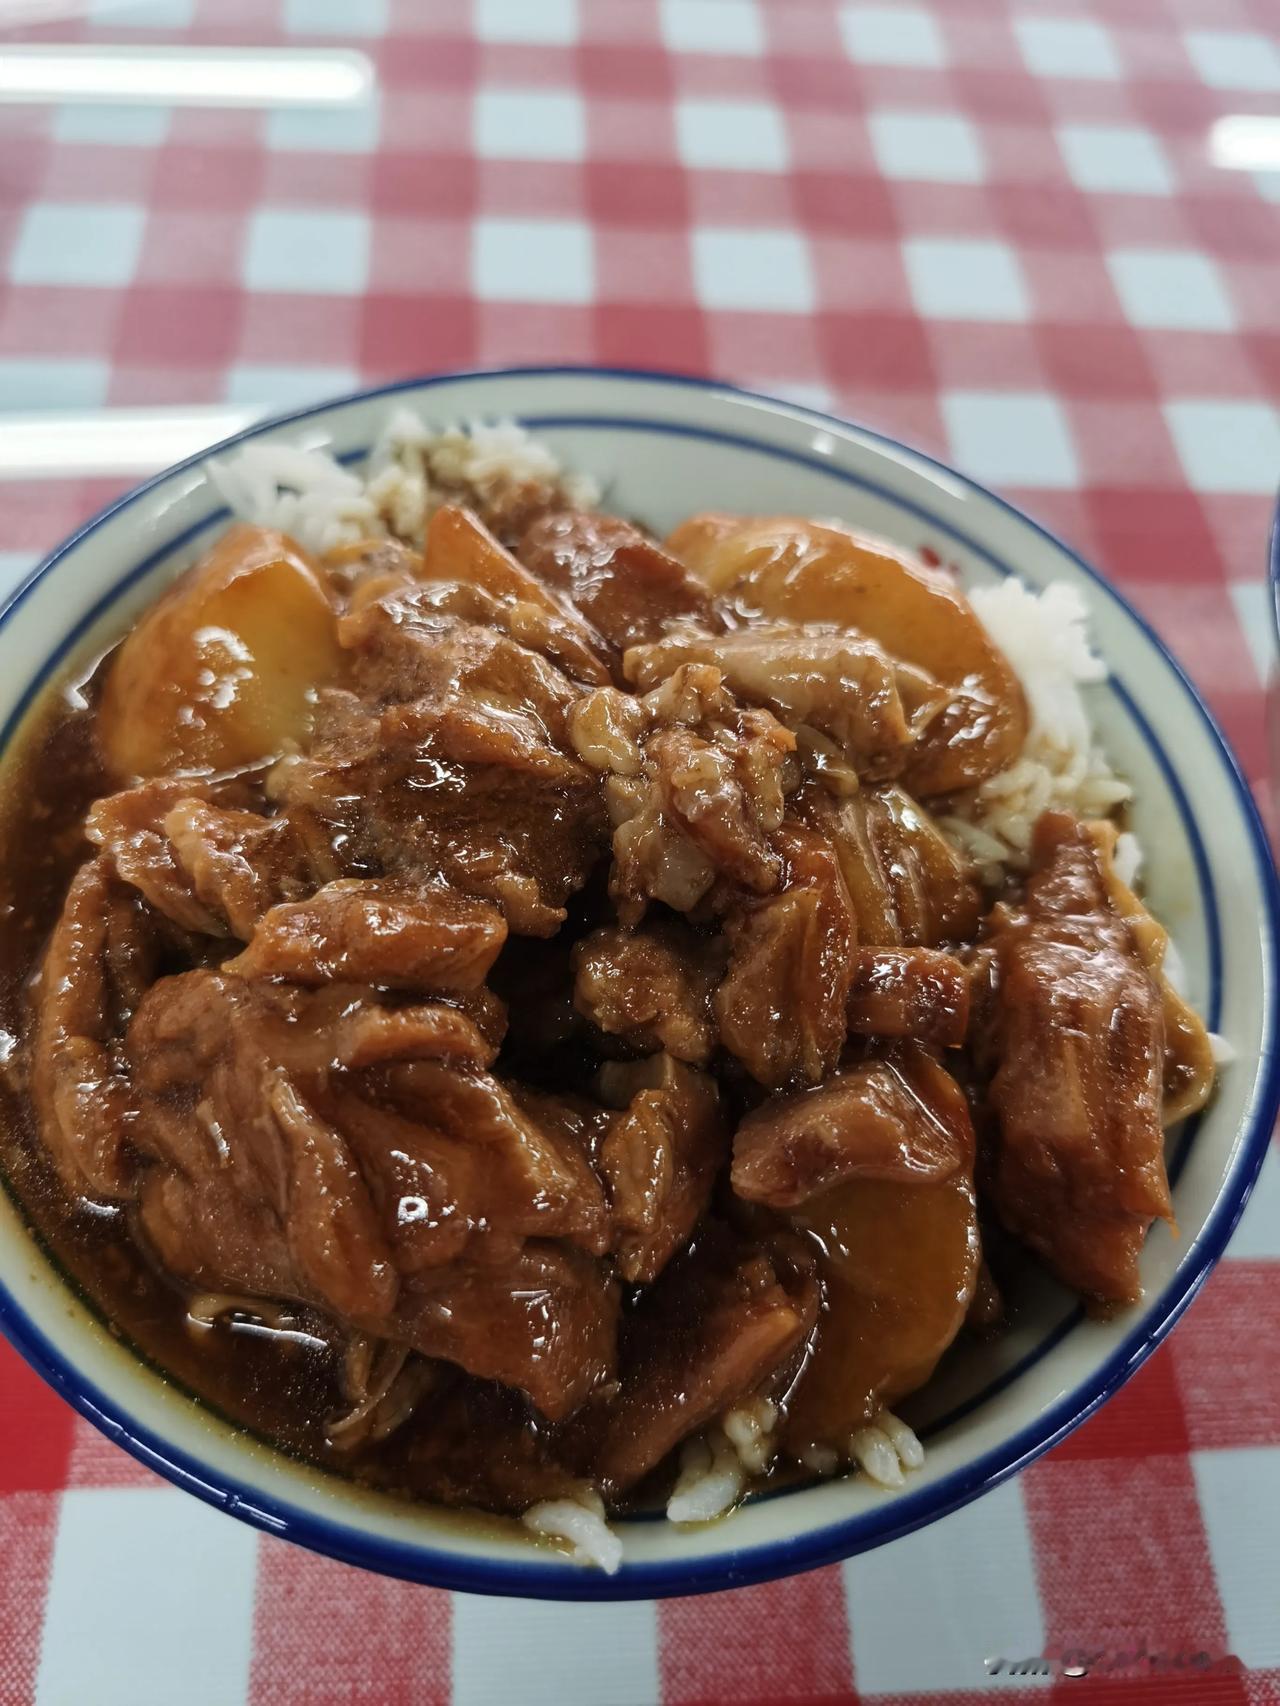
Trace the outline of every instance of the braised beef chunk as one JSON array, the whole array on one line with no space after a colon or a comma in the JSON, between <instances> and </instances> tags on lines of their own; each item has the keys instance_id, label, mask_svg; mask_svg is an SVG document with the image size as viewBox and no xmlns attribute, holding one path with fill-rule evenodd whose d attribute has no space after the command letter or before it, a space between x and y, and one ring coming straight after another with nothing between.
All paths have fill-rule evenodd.
<instances>
[{"instance_id":1,"label":"braised beef chunk","mask_svg":"<svg viewBox=\"0 0 1280 1706\"><path fill-rule=\"evenodd\" d=\"M196 897L216 919L224 919L232 935L247 941L269 909L305 896L316 882L336 873L332 859L322 854L318 864L306 839L286 816L269 817L186 797L167 811L161 824L174 862Z\"/></svg>"},{"instance_id":2,"label":"braised beef chunk","mask_svg":"<svg viewBox=\"0 0 1280 1706\"><path fill-rule=\"evenodd\" d=\"M603 1121L601 1111L508 1085L486 1073L457 1071L450 1064L422 1061L393 1068L386 1076L384 1094L396 1107L482 1154L490 1194L490 1209L478 1224L505 1231L564 1238L596 1254L604 1253L611 1241L603 1187L591 1164Z\"/></svg>"},{"instance_id":3,"label":"braised beef chunk","mask_svg":"<svg viewBox=\"0 0 1280 1706\"><path fill-rule=\"evenodd\" d=\"M34 1020L30 1076L31 1094L45 1143L69 1191L79 1195L116 1200L131 1195L133 1174L129 1150L134 1098L113 1042L123 1021L120 983L112 962L121 964L134 987L143 980L155 951L145 914L112 872L104 856L85 862L72 882L33 991Z\"/></svg>"},{"instance_id":4,"label":"braised beef chunk","mask_svg":"<svg viewBox=\"0 0 1280 1706\"><path fill-rule=\"evenodd\" d=\"M812 731L829 737L860 775L877 779L899 773L919 732L947 701L947 694L925 673L896 664L876 643L828 626L756 625L717 636L683 624L658 642L630 649L624 660L625 677L638 692L649 691L662 683L682 664L712 665L720 670L726 688L747 704L765 707L795 732Z\"/></svg>"},{"instance_id":5,"label":"braised beef chunk","mask_svg":"<svg viewBox=\"0 0 1280 1706\"><path fill-rule=\"evenodd\" d=\"M836 850L855 913L860 943L877 947L912 946L934 947L973 938L981 913L981 897L969 862L948 842L928 814L898 786L884 786L836 800L817 788L807 788L799 804L800 815L829 838Z\"/></svg>"},{"instance_id":6,"label":"braised beef chunk","mask_svg":"<svg viewBox=\"0 0 1280 1706\"><path fill-rule=\"evenodd\" d=\"M1216 1070L1213 1048L1206 1026L1166 973L1165 962L1170 940L1167 932L1128 885L1118 876L1113 862L1117 843L1117 830L1111 822L1091 821L1084 826L1096 849L1111 908L1129 924L1137 950L1160 991L1165 1031L1162 1118L1166 1127L1199 1111L1212 1093Z\"/></svg>"},{"instance_id":7,"label":"braised beef chunk","mask_svg":"<svg viewBox=\"0 0 1280 1706\"><path fill-rule=\"evenodd\" d=\"M609 1364L616 1304L603 1271L546 1241L560 1237L599 1253L609 1244L608 1215L590 1157L605 1114L506 1087L479 1069L489 1050L468 1019L446 1007L385 1008L374 992L339 985L313 992L197 971L157 985L129 1027L126 1048L141 1095L136 1140L152 1162L143 1186L141 1223L168 1268L199 1287L312 1301L360 1327L518 1386L551 1415L589 1388Z\"/></svg>"},{"instance_id":8,"label":"braised beef chunk","mask_svg":"<svg viewBox=\"0 0 1280 1706\"><path fill-rule=\"evenodd\" d=\"M558 597L500 543L472 511L447 504L435 512L428 526L423 558L415 574L432 589L426 596L440 607L471 621L494 627L547 658L576 680L596 686L608 681L608 646L568 599Z\"/></svg>"},{"instance_id":9,"label":"braised beef chunk","mask_svg":"<svg viewBox=\"0 0 1280 1706\"><path fill-rule=\"evenodd\" d=\"M407 989L470 992L482 986L508 932L502 915L494 906L462 896L442 886L407 889L382 880L346 879L325 886L306 899L274 906L259 922L245 950L227 966L243 976L270 976L309 986L333 981L370 983Z\"/></svg>"},{"instance_id":10,"label":"braised beef chunk","mask_svg":"<svg viewBox=\"0 0 1280 1706\"><path fill-rule=\"evenodd\" d=\"M673 618L691 617L719 627L719 617L709 596L685 567L634 526L616 518L581 512L560 512L541 517L528 529L517 550L521 561L543 581L567 596L617 656L635 644L655 640Z\"/></svg>"},{"instance_id":11,"label":"braised beef chunk","mask_svg":"<svg viewBox=\"0 0 1280 1706\"><path fill-rule=\"evenodd\" d=\"M569 735L581 760L605 776L605 797L613 830L610 892L623 925L636 925L652 899L683 913L695 908L719 877L753 894L770 893L779 886L785 866L772 838L783 819L786 792L797 780L787 767L796 739L766 711L743 710L725 690L718 670L689 664L678 669L661 687L640 698L604 688L577 703L570 717Z\"/></svg>"},{"instance_id":12,"label":"braised beef chunk","mask_svg":"<svg viewBox=\"0 0 1280 1706\"><path fill-rule=\"evenodd\" d=\"M32 1215L113 1325L173 1376L265 1438L385 1492L520 1515L547 1498L633 1511L669 1494L679 1523L762 1477L872 1464L867 1438L911 1442L887 1408L925 1385L963 1327L993 1333L1019 1305L1018 1240L1093 1304L1138 1296L1138 1255L1152 1219L1171 1218L1161 1126L1201 1106L1214 1084L1211 1038L1164 973L1168 937L1116 871L1116 826L1046 813L1029 853L977 867L963 850L1021 777L1028 706L1014 674L952 578L835 524L703 514L659 545L632 523L570 507L583 492L509 425L427 436L399 420L376 450L365 497L341 512L377 534L311 557L280 534L238 525L177 582L68 708L6 797L34 802L35 822L0 819L0 1093L13 1099L9 1159Z\"/></svg>"},{"instance_id":13,"label":"braised beef chunk","mask_svg":"<svg viewBox=\"0 0 1280 1706\"><path fill-rule=\"evenodd\" d=\"M323 822L356 873L388 874L409 881L440 880L468 895L494 903L516 932L550 936L564 921L566 900L583 884L606 842L607 826L596 776L553 743L540 714L504 721L503 704L391 704L376 709L350 693L333 693L322 701L310 757L280 766L271 783L276 797L292 816L301 811Z\"/></svg>"},{"instance_id":14,"label":"braised beef chunk","mask_svg":"<svg viewBox=\"0 0 1280 1706\"><path fill-rule=\"evenodd\" d=\"M540 1413L553 1421L571 1415L595 1388L611 1379L615 1368L619 1300L617 1287L602 1264L581 1252L551 1242L531 1241L494 1260L476 1259L422 1272L404 1284L391 1326L394 1336L426 1355L443 1357L482 1379L498 1380L525 1393Z\"/></svg>"},{"instance_id":15,"label":"braised beef chunk","mask_svg":"<svg viewBox=\"0 0 1280 1706\"><path fill-rule=\"evenodd\" d=\"M610 1122L599 1152L599 1168L609 1190L619 1272L629 1284L649 1284L690 1236L709 1204L714 1182L728 1155L729 1132L715 1080L664 1053L637 1064L610 1064L601 1070L602 1094L621 1109Z\"/></svg>"},{"instance_id":16,"label":"braised beef chunk","mask_svg":"<svg viewBox=\"0 0 1280 1706\"><path fill-rule=\"evenodd\" d=\"M1084 825L1064 814L1046 813L1035 828L1034 866L1021 907L999 906L988 923L996 967L988 1053L992 1072L989 1094L998 1136L992 1166L991 1195L1005 1225L1035 1250L1064 1283L1088 1297L1111 1303L1132 1301L1140 1295L1137 1258L1153 1218L1173 1219L1164 1162L1161 1110L1166 1032L1161 994L1138 950L1132 926L1112 910L1097 845Z\"/></svg>"},{"instance_id":17,"label":"braised beef chunk","mask_svg":"<svg viewBox=\"0 0 1280 1706\"><path fill-rule=\"evenodd\" d=\"M197 894L190 872L179 860L165 826L170 812L179 805L206 803L211 795L224 792L181 777L147 782L97 801L87 815L85 833L101 850L117 878L136 889L154 909L182 929L198 934L227 935L230 927L222 908L209 904Z\"/></svg>"},{"instance_id":18,"label":"braised beef chunk","mask_svg":"<svg viewBox=\"0 0 1280 1706\"><path fill-rule=\"evenodd\" d=\"M967 1035L970 1009L970 970L951 954L932 949L858 948L851 956L847 1011L850 1034L888 1039L910 1038L941 1047L961 1047Z\"/></svg>"},{"instance_id":19,"label":"braised beef chunk","mask_svg":"<svg viewBox=\"0 0 1280 1706\"><path fill-rule=\"evenodd\" d=\"M816 1087L768 1100L743 1120L734 1139L732 1183L737 1195L781 1209L792 1208L851 1179L943 1180L972 1158L973 1142L967 1103L955 1080L925 1051L907 1044L891 1055L836 1072Z\"/></svg>"},{"instance_id":20,"label":"braised beef chunk","mask_svg":"<svg viewBox=\"0 0 1280 1706\"><path fill-rule=\"evenodd\" d=\"M648 1474L684 1438L763 1388L797 1359L818 1315L819 1293L811 1272L774 1257L762 1247L737 1244L712 1224L697 1244L674 1260L624 1321L620 1353L622 1372L616 1393L594 1400L580 1419L584 1464L609 1494L620 1494Z\"/></svg>"},{"instance_id":21,"label":"braised beef chunk","mask_svg":"<svg viewBox=\"0 0 1280 1706\"><path fill-rule=\"evenodd\" d=\"M576 1010L607 1035L619 1037L639 1053L663 1050L677 1059L705 1065L715 1047L716 1031L711 1009L711 994L724 969L724 955L720 944L673 921L650 924L634 932L603 926L575 947L573 997Z\"/></svg>"},{"instance_id":22,"label":"braised beef chunk","mask_svg":"<svg viewBox=\"0 0 1280 1706\"><path fill-rule=\"evenodd\" d=\"M846 1011L856 925L837 856L827 839L803 825L788 823L778 831L774 841L786 858L787 876L781 892L760 900L741 902L730 911L724 926L731 954L728 972L714 995L714 1007L723 1043L765 1087L819 1082L839 1058L847 1033Z\"/></svg>"}]
</instances>

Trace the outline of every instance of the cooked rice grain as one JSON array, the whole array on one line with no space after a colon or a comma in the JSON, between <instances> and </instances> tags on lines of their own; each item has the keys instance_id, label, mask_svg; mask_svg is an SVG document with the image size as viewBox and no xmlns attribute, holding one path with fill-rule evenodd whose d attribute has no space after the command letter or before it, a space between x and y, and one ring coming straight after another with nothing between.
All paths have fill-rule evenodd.
<instances>
[{"instance_id":1,"label":"cooked rice grain","mask_svg":"<svg viewBox=\"0 0 1280 1706\"><path fill-rule=\"evenodd\" d=\"M534 1535L562 1542L575 1562L600 1568L608 1575L616 1574L622 1559L622 1542L606 1521L603 1502L595 1491L584 1489L578 1498L543 1501L524 1512L520 1520Z\"/></svg>"},{"instance_id":2,"label":"cooked rice grain","mask_svg":"<svg viewBox=\"0 0 1280 1706\"><path fill-rule=\"evenodd\" d=\"M886 1409L880 1412L873 1423L855 1432L849 1440L849 1454L852 1460L871 1480L888 1489L897 1489L904 1484L905 1472L917 1469L924 1463L924 1449L914 1431L900 1418Z\"/></svg>"}]
</instances>

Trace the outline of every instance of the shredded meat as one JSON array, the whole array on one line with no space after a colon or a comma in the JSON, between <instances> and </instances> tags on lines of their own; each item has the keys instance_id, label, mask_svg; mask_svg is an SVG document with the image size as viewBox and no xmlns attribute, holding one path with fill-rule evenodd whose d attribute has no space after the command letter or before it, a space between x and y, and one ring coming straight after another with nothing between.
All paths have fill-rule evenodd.
<instances>
[{"instance_id":1,"label":"shredded meat","mask_svg":"<svg viewBox=\"0 0 1280 1706\"><path fill-rule=\"evenodd\" d=\"M208 803L213 795L226 790L181 778L168 778L146 782L98 800L87 814L85 836L99 847L117 878L136 889L154 909L180 928L196 934L225 935L230 931L225 916L200 898L186 869L180 865L164 824L172 809L184 803Z\"/></svg>"},{"instance_id":2,"label":"shredded meat","mask_svg":"<svg viewBox=\"0 0 1280 1706\"><path fill-rule=\"evenodd\" d=\"M718 876L751 893L769 893L780 884L784 860L771 840L783 819L785 794L795 782L786 765L796 741L768 711L742 710L725 690L718 671L708 666L682 666L657 690L639 698L604 688L578 702L570 717L570 738L583 761L606 775L605 795L613 828L613 864L609 890L624 926L638 923L651 899L687 913L708 893Z\"/></svg>"},{"instance_id":3,"label":"shredded meat","mask_svg":"<svg viewBox=\"0 0 1280 1706\"><path fill-rule=\"evenodd\" d=\"M711 514L691 517L673 532L666 544L705 585L742 611L776 622L837 624L882 646L891 656L926 673L948 690L948 702L929 720L911 754L903 780L920 797L949 794L997 773L1015 759L1027 734L1027 708L1016 676L951 577L906 556L884 541L841 527L788 517L747 518Z\"/></svg>"},{"instance_id":4,"label":"shredded meat","mask_svg":"<svg viewBox=\"0 0 1280 1706\"><path fill-rule=\"evenodd\" d=\"M608 1212L602 1187L591 1162L602 1124L601 1110L576 1108L571 1102L507 1085L486 1073L458 1070L449 1064L425 1060L389 1070L383 1092L395 1107L477 1152L490 1176L487 1183L496 1196L483 1224L527 1235L565 1238L592 1253L603 1254L610 1242Z\"/></svg>"},{"instance_id":5,"label":"shredded meat","mask_svg":"<svg viewBox=\"0 0 1280 1706\"><path fill-rule=\"evenodd\" d=\"M993 1072L989 1093L999 1132L990 1176L992 1197L1006 1227L1038 1252L1061 1281L1090 1298L1115 1303L1139 1297L1138 1255L1152 1219L1173 1217L1164 1165L1162 1119L1165 1030L1162 997L1139 950L1131 924L1112 910L1098 847L1085 826L1062 814L1046 813L1037 824L1033 846L1034 867L1021 908L998 907L990 920L995 979L988 1045Z\"/></svg>"},{"instance_id":6,"label":"shredded meat","mask_svg":"<svg viewBox=\"0 0 1280 1706\"><path fill-rule=\"evenodd\" d=\"M576 680L595 686L608 682L607 648L596 631L566 599L559 598L501 545L473 512L446 504L435 512L428 526L423 557L413 562L411 578L425 585L420 595L423 604L502 633L551 661Z\"/></svg>"},{"instance_id":7,"label":"shredded meat","mask_svg":"<svg viewBox=\"0 0 1280 1706\"><path fill-rule=\"evenodd\" d=\"M1166 976L1165 960L1169 942L1168 933L1116 873L1113 863L1117 834L1114 824L1101 821L1084 825L1095 846L1112 909L1129 924L1137 950L1161 993L1165 1031L1162 1118L1166 1127L1199 1111L1212 1093L1216 1072L1212 1046L1204 1023Z\"/></svg>"},{"instance_id":8,"label":"shredded meat","mask_svg":"<svg viewBox=\"0 0 1280 1706\"><path fill-rule=\"evenodd\" d=\"M711 993L725 966L719 943L701 936L672 920L631 932L610 926L599 929L574 947L574 1003L579 1013L608 1035L619 1037L638 1052L665 1051L677 1059L705 1065L715 1048L716 1032L711 1009Z\"/></svg>"},{"instance_id":9,"label":"shredded meat","mask_svg":"<svg viewBox=\"0 0 1280 1706\"><path fill-rule=\"evenodd\" d=\"M605 1116L531 1093L513 1092L481 1070L490 1050L468 1019L447 1007L383 1008L372 991L333 987L311 992L195 971L157 984L129 1027L126 1046L143 1099L137 1137L153 1163L142 1188L141 1223L164 1265L202 1288L298 1298L427 1354L458 1360L474 1375L510 1381L553 1414L573 1403L611 1361L615 1305L602 1269L547 1241L561 1237L599 1254L609 1242L608 1211L589 1157ZM566 1338L550 1356L539 1333L554 1317Z\"/></svg>"},{"instance_id":10,"label":"shredded meat","mask_svg":"<svg viewBox=\"0 0 1280 1706\"><path fill-rule=\"evenodd\" d=\"M265 817L257 813L217 805L188 796L169 808L160 825L168 840L172 860L198 901L235 936L247 941L265 914L277 904L294 900L307 893L318 877L310 848L296 826L285 816ZM329 874L329 861L322 858L320 872Z\"/></svg>"},{"instance_id":11,"label":"shredded meat","mask_svg":"<svg viewBox=\"0 0 1280 1706\"><path fill-rule=\"evenodd\" d=\"M838 860L830 843L806 826L785 823L774 840L786 856L788 876L783 890L762 900L741 903L730 912L725 927L731 955L729 969L713 1000L722 1041L759 1083L773 1089L792 1082L818 1083L837 1062L847 1034L846 1006L852 969L855 921Z\"/></svg>"}]
</instances>

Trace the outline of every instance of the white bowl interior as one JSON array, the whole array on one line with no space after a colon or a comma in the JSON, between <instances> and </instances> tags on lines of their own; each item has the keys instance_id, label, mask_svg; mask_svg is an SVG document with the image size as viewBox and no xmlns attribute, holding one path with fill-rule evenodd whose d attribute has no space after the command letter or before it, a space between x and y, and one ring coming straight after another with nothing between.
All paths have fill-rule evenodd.
<instances>
[{"instance_id":1,"label":"white bowl interior","mask_svg":"<svg viewBox=\"0 0 1280 1706\"><path fill-rule=\"evenodd\" d=\"M1019 1464L1117 1381L1219 1248L1230 1216L1221 1199L1237 1195L1269 1093L1275 994L1269 863L1213 730L1151 635L1071 554L1012 510L924 459L849 427L730 392L635 376L564 373L473 376L338 405L270 430L270 436L357 453L370 445L389 407L405 401L436 422L515 414L540 433L570 465L594 473L606 487L606 505L663 530L699 508L837 516L910 547L933 546L973 586L1014 570L1036 587L1063 578L1081 587L1112 682L1089 692L1098 727L1115 765L1135 783L1133 824L1147 852L1146 891L1181 952L1195 1003L1237 1052L1205 1117L1170 1142L1180 1236L1158 1226L1142 1255L1145 1303L1112 1323L1083 1322L1069 1297L1046 1279L1033 1282L1015 1328L994 1344L953 1357L913 1414L929 1435L927 1464L896 1498L854 1478L761 1498L707 1529L680 1532L653 1520L624 1524L625 1570L610 1584L527 1542L516 1528L392 1505L268 1450L165 1381L114 1340L68 1291L6 1196L0 1202L0 1280L26 1317L26 1345L82 1404L106 1413L108 1431L148 1443L198 1491L271 1528L290 1527L341 1555L356 1555L369 1536L391 1547L380 1563L412 1575L512 1593L645 1593L748 1579L860 1549L937 1514ZM47 674L109 642L220 527L219 501L201 470L190 467L162 479L72 543L0 621L0 723L9 727Z\"/></svg>"}]
</instances>

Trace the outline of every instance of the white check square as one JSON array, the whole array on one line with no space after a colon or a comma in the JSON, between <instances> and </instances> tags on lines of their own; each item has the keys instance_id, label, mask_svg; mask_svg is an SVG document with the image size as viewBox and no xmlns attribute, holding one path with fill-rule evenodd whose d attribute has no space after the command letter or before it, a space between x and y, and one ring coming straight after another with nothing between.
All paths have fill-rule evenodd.
<instances>
[{"instance_id":1,"label":"white check square","mask_svg":"<svg viewBox=\"0 0 1280 1706\"><path fill-rule=\"evenodd\" d=\"M93 1702L93 1706L173 1706L179 1690L182 1706L223 1706L247 1698L252 1644L257 1538L252 1530L175 1488L72 1488L61 1495L35 1692L35 1706L65 1706L72 1702Z\"/></svg>"},{"instance_id":2,"label":"white check square","mask_svg":"<svg viewBox=\"0 0 1280 1706\"><path fill-rule=\"evenodd\" d=\"M111 372L109 361L94 358L0 357L0 412L52 409L95 409L105 405Z\"/></svg>"},{"instance_id":3,"label":"white check square","mask_svg":"<svg viewBox=\"0 0 1280 1706\"><path fill-rule=\"evenodd\" d=\"M814 307L814 287L807 245L799 234L785 230L739 229L698 229L693 236L694 279L698 300L704 307L715 309L808 312Z\"/></svg>"},{"instance_id":4,"label":"white check square","mask_svg":"<svg viewBox=\"0 0 1280 1706\"><path fill-rule=\"evenodd\" d=\"M1130 249L1113 251L1106 256L1108 270L1129 322L1139 328L1210 331L1229 331L1235 325L1231 305L1216 268L1208 258L1193 251Z\"/></svg>"},{"instance_id":5,"label":"white check square","mask_svg":"<svg viewBox=\"0 0 1280 1706\"><path fill-rule=\"evenodd\" d=\"M1096 80L1118 80L1122 73L1109 32L1101 25L1091 20L1072 18L1022 18L1015 19L1014 28L1024 60L1029 70L1040 76Z\"/></svg>"},{"instance_id":6,"label":"white check square","mask_svg":"<svg viewBox=\"0 0 1280 1706\"><path fill-rule=\"evenodd\" d=\"M759 56L765 51L765 37L759 10L754 0L661 0L659 15L662 38L667 48L676 53L691 52Z\"/></svg>"},{"instance_id":7,"label":"white check square","mask_svg":"<svg viewBox=\"0 0 1280 1706\"><path fill-rule=\"evenodd\" d=\"M586 123L582 98L574 91L513 88L491 88L480 91L476 98L474 114L474 135L476 151L483 157L492 158L574 161L582 159L586 151Z\"/></svg>"},{"instance_id":8,"label":"white check square","mask_svg":"<svg viewBox=\"0 0 1280 1706\"><path fill-rule=\"evenodd\" d=\"M840 9L840 30L846 53L853 60L869 64L928 67L941 67L946 61L945 44L934 17L928 12L915 6L847 5Z\"/></svg>"},{"instance_id":9,"label":"white check square","mask_svg":"<svg viewBox=\"0 0 1280 1706\"><path fill-rule=\"evenodd\" d=\"M472 25L482 41L535 43L554 45L570 45L578 39L579 26L576 0L476 0Z\"/></svg>"},{"instance_id":10,"label":"white check square","mask_svg":"<svg viewBox=\"0 0 1280 1706\"><path fill-rule=\"evenodd\" d=\"M595 277L593 236L588 224L573 220L482 218L474 226L472 257L472 284L477 296L486 301L525 301L549 303L588 304L594 300Z\"/></svg>"},{"instance_id":11,"label":"white check square","mask_svg":"<svg viewBox=\"0 0 1280 1706\"><path fill-rule=\"evenodd\" d=\"M854 1673L860 1699L882 1694L908 1695L989 1686L985 1662L989 1657L1034 1655L1044 1652L1045 1633L1036 1581L1034 1553L1020 1484L1003 1485L937 1523L882 1548L852 1558L843 1565ZM929 1605L929 1639L921 1639L919 1607ZM1018 1687L1034 1686L1037 1679L1019 1679Z\"/></svg>"},{"instance_id":12,"label":"white check square","mask_svg":"<svg viewBox=\"0 0 1280 1706\"><path fill-rule=\"evenodd\" d=\"M1211 30L1190 30L1183 35L1187 52L1202 81L1211 87L1226 90L1280 91L1280 48L1274 39L1260 33Z\"/></svg>"},{"instance_id":13,"label":"white check square","mask_svg":"<svg viewBox=\"0 0 1280 1706\"><path fill-rule=\"evenodd\" d=\"M955 114L897 111L873 112L868 121L873 151L883 173L891 179L980 184L985 178L985 161L977 132L969 121Z\"/></svg>"},{"instance_id":14,"label":"white check square","mask_svg":"<svg viewBox=\"0 0 1280 1706\"><path fill-rule=\"evenodd\" d=\"M389 22L389 0L286 0L284 11L285 29L294 34L350 35L365 37L380 37L387 33Z\"/></svg>"},{"instance_id":15,"label":"white check square","mask_svg":"<svg viewBox=\"0 0 1280 1706\"><path fill-rule=\"evenodd\" d=\"M370 229L368 217L348 211L263 208L254 214L249 226L244 262L244 282L249 289L286 293L358 295L366 288L369 266Z\"/></svg>"},{"instance_id":16,"label":"white check square","mask_svg":"<svg viewBox=\"0 0 1280 1706\"><path fill-rule=\"evenodd\" d=\"M1168 196L1174 192L1174 178L1166 154L1156 137L1140 127L1081 123L1064 125L1057 129L1058 144L1074 185L1085 192L1146 194Z\"/></svg>"},{"instance_id":17,"label":"white check square","mask_svg":"<svg viewBox=\"0 0 1280 1706\"><path fill-rule=\"evenodd\" d=\"M1280 1446L1193 1452L1192 1465L1224 1618L1227 1650L1251 1672L1280 1667L1280 1552L1275 1539L1280 1529Z\"/></svg>"},{"instance_id":18,"label":"white check square","mask_svg":"<svg viewBox=\"0 0 1280 1706\"><path fill-rule=\"evenodd\" d=\"M997 485L1068 489L1079 484L1077 458L1066 418L1055 396L1032 392L958 391L942 394L941 408L956 463L973 476Z\"/></svg>"},{"instance_id":19,"label":"white check square","mask_svg":"<svg viewBox=\"0 0 1280 1706\"><path fill-rule=\"evenodd\" d=\"M942 238L915 238L903 243L903 255L914 306L927 317L991 321L1026 321L1029 317L1029 299L1017 256L1009 246L999 242Z\"/></svg>"},{"instance_id":20,"label":"white check square","mask_svg":"<svg viewBox=\"0 0 1280 1706\"><path fill-rule=\"evenodd\" d=\"M781 114L774 105L761 101L682 99L676 105L677 146L682 163L689 168L784 171L789 161L787 138Z\"/></svg>"},{"instance_id":21,"label":"white check square","mask_svg":"<svg viewBox=\"0 0 1280 1706\"><path fill-rule=\"evenodd\" d=\"M136 269L146 217L144 208L126 203L66 203L38 202L28 208L20 224L9 267L11 282L22 285L62 285L112 287L129 284Z\"/></svg>"},{"instance_id":22,"label":"white check square","mask_svg":"<svg viewBox=\"0 0 1280 1706\"><path fill-rule=\"evenodd\" d=\"M227 373L224 390L226 400L266 412L303 406L355 390L359 384L359 375L356 369L333 366L280 366L268 364L240 363L232 366Z\"/></svg>"},{"instance_id":23,"label":"white check square","mask_svg":"<svg viewBox=\"0 0 1280 1706\"><path fill-rule=\"evenodd\" d=\"M1280 411L1268 402L1201 398L1170 401L1162 409L1189 483L1200 492L1249 492L1274 496L1280 466Z\"/></svg>"}]
</instances>

